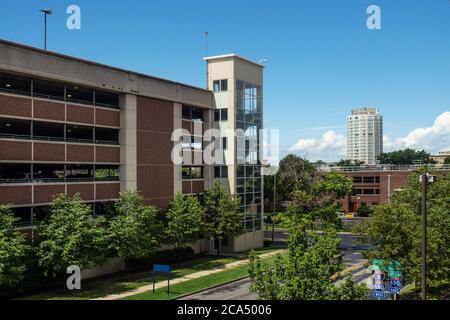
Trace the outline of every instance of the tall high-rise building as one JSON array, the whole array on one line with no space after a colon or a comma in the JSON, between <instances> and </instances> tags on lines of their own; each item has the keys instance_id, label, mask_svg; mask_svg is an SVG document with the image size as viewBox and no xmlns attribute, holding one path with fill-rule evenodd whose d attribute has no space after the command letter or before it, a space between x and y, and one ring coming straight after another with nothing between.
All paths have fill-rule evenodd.
<instances>
[{"instance_id":1,"label":"tall high-rise building","mask_svg":"<svg viewBox=\"0 0 450 320\"><path fill-rule=\"evenodd\" d=\"M347 158L350 160L356 160L363 161L367 164L371 165L376 163L377 159L383 151L383 118L378 109L372 108L363 108L352 110L352 114L347 119Z\"/></svg>"}]
</instances>

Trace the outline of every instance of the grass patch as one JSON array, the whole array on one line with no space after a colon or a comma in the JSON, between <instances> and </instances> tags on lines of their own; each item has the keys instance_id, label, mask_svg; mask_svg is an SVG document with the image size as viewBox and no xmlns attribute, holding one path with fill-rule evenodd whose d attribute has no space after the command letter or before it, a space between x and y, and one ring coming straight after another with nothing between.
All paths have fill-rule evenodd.
<instances>
[{"instance_id":1,"label":"grass patch","mask_svg":"<svg viewBox=\"0 0 450 320\"><path fill-rule=\"evenodd\" d=\"M25 298L27 300L86 300L98 298L113 294L124 292L148 285L152 283L152 273L150 272L130 274L128 280L123 276L93 281L82 284L82 290L78 291L56 291L35 295ZM223 257L207 256L183 262L173 268L171 275L172 279L178 278L201 271L220 268L229 263L240 260L238 257ZM167 278L163 275L159 274L157 278L158 281L163 281Z\"/></svg>"},{"instance_id":2,"label":"grass patch","mask_svg":"<svg viewBox=\"0 0 450 320\"><path fill-rule=\"evenodd\" d=\"M236 280L247 277L248 275L248 265L244 265L238 267L199 278L176 284L171 286L170 291L170 295L168 295L166 287L155 290L155 293L151 292L145 292L121 299L122 300L172 300L184 295L207 289L212 287L217 286ZM264 259L260 262L267 267L271 266L275 262L276 256Z\"/></svg>"},{"instance_id":3,"label":"grass patch","mask_svg":"<svg viewBox=\"0 0 450 320\"><path fill-rule=\"evenodd\" d=\"M446 300L450 299L450 284L444 284L439 287L435 288L428 288L427 295L427 300ZM402 289L400 296L400 300L421 300L421 292L420 288L416 288L414 284L409 284Z\"/></svg>"},{"instance_id":4,"label":"grass patch","mask_svg":"<svg viewBox=\"0 0 450 320\"><path fill-rule=\"evenodd\" d=\"M152 284L152 271L129 274L128 280L122 275L111 278L104 279L87 282L82 283L82 290L78 291L73 291L63 290L44 293L26 297L25 300L88 300L121 293L139 288L148 285ZM244 259L241 257L230 257L202 256L202 257L183 262L177 265L172 266L171 279L175 279L204 270L212 270L220 268L229 263ZM256 250L258 255L264 254L278 250L280 250L274 247L269 247ZM166 281L166 275L158 274L157 281ZM247 256L247 253L242 254Z\"/></svg>"}]
</instances>

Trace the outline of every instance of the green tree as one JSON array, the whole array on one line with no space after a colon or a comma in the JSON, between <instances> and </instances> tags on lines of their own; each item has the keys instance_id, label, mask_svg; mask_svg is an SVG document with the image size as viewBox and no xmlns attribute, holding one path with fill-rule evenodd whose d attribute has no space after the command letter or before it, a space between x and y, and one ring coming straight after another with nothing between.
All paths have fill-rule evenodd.
<instances>
[{"instance_id":1,"label":"green tree","mask_svg":"<svg viewBox=\"0 0 450 320\"><path fill-rule=\"evenodd\" d=\"M421 189L418 172L411 175L406 186L400 191L394 195L390 205L377 206L368 224L357 231L362 235L366 237L365 241L376 245L376 249L368 252L370 258L376 258L390 260L396 259L400 261L403 271L403 276L407 283L413 283L420 289L421 257ZM450 174L448 175L438 175L435 183L430 184L428 195L428 264L427 279L430 287L437 288L450 285L450 197Z\"/></svg>"},{"instance_id":2,"label":"green tree","mask_svg":"<svg viewBox=\"0 0 450 320\"><path fill-rule=\"evenodd\" d=\"M450 156L446 157L444 160L444 164L449 165L450 165Z\"/></svg>"},{"instance_id":3,"label":"green tree","mask_svg":"<svg viewBox=\"0 0 450 320\"><path fill-rule=\"evenodd\" d=\"M418 151L408 148L409 149L400 150L388 153L382 153L378 159L381 164L402 165L412 165L417 163L422 164L429 164L436 163L430 158L430 154L424 151Z\"/></svg>"},{"instance_id":4,"label":"green tree","mask_svg":"<svg viewBox=\"0 0 450 320\"><path fill-rule=\"evenodd\" d=\"M26 271L25 260L26 255L30 247L26 243L26 239L23 234L15 230L15 223L17 219L15 218L9 208L5 206L0 206L0 288L7 288L14 287L22 281L24 277L24 272Z\"/></svg>"},{"instance_id":5,"label":"green tree","mask_svg":"<svg viewBox=\"0 0 450 320\"><path fill-rule=\"evenodd\" d=\"M115 255L124 259L126 268L128 260L135 258L146 258L160 246L162 235L162 225L158 218L158 209L153 206L149 206L145 205L142 197L138 192L132 191L126 191L120 193L119 199L115 206L115 214L110 221L108 229L108 238L109 248L113 251ZM125 269L125 275L127 270Z\"/></svg>"},{"instance_id":6,"label":"green tree","mask_svg":"<svg viewBox=\"0 0 450 320\"><path fill-rule=\"evenodd\" d=\"M81 200L79 193L73 197L61 194L55 198L51 204L48 217L38 226L39 242L37 249L37 256L39 260L39 265L44 268L46 275L50 274L54 277L61 273L65 273L67 267L75 265L83 269L88 269L102 264L106 258L105 232L102 223L102 219L94 219L91 208Z\"/></svg>"},{"instance_id":7,"label":"green tree","mask_svg":"<svg viewBox=\"0 0 450 320\"><path fill-rule=\"evenodd\" d=\"M285 157L284 159L280 161L278 174L277 177L277 195L278 201L283 201L290 200L292 192L298 190L302 190L308 193L312 193L313 186L317 178L317 171L314 165L308 161L292 154ZM272 191L268 190L267 196L273 194L273 188ZM274 177L269 177L270 179Z\"/></svg>"},{"instance_id":8,"label":"green tree","mask_svg":"<svg viewBox=\"0 0 450 320\"><path fill-rule=\"evenodd\" d=\"M258 256L253 251L250 257L249 274L252 282L251 291L257 293L260 299L267 300L348 300L365 299L368 290L362 285L356 286L350 277L341 286L336 286L331 277L343 268L341 260L335 258L338 252L338 245L340 241L334 229L329 227L323 235L305 231L303 219L293 218L293 223L290 230L289 253L285 258L279 254L272 269L263 266Z\"/></svg>"},{"instance_id":9,"label":"green tree","mask_svg":"<svg viewBox=\"0 0 450 320\"><path fill-rule=\"evenodd\" d=\"M185 196L179 193L171 203L168 211L166 215L166 224L165 228L166 242L173 245L178 249L184 248L187 244L192 243L199 239L199 235L202 230L202 221L204 210L197 198L192 196Z\"/></svg>"},{"instance_id":10,"label":"green tree","mask_svg":"<svg viewBox=\"0 0 450 320\"><path fill-rule=\"evenodd\" d=\"M364 165L365 163L364 161L356 160L343 159L336 163L335 162L335 166L342 167L358 167Z\"/></svg>"},{"instance_id":11,"label":"green tree","mask_svg":"<svg viewBox=\"0 0 450 320\"><path fill-rule=\"evenodd\" d=\"M242 232L242 228L241 224L243 217L239 210L239 199L234 197L217 181L213 186L213 187L205 192L204 203L205 211L203 219L204 227L204 231L209 237L209 238L217 243L217 252L220 257L220 248L223 239L235 237Z\"/></svg>"}]
</instances>

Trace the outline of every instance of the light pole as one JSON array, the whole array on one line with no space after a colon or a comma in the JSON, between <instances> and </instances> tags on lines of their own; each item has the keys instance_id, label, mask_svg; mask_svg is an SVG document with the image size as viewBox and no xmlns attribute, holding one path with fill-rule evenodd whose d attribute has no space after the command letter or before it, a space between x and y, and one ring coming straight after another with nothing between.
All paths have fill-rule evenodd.
<instances>
[{"instance_id":1,"label":"light pole","mask_svg":"<svg viewBox=\"0 0 450 320\"><path fill-rule=\"evenodd\" d=\"M276 177L278 169L277 167L273 166L272 167L268 161L263 161L262 168L262 175L264 176L268 176L272 175L274 176L273 199L273 210L272 214L273 214L271 219L272 221L272 245L274 242L274 234L275 228L273 219L275 215L276 207Z\"/></svg>"},{"instance_id":2,"label":"light pole","mask_svg":"<svg viewBox=\"0 0 450 320\"><path fill-rule=\"evenodd\" d=\"M420 176L420 181L422 185L422 245L421 252L422 258L421 256L422 261L421 272L421 294L422 300L427 300L427 282L426 278L427 274L427 215L428 211L427 204L427 198L428 184L434 182L434 177L428 174L429 173L425 173Z\"/></svg>"},{"instance_id":3,"label":"light pole","mask_svg":"<svg viewBox=\"0 0 450 320\"><path fill-rule=\"evenodd\" d=\"M44 50L47 50L47 15L51 15L53 12L51 10L45 9L41 9L40 12L44 13L44 46Z\"/></svg>"}]
</instances>

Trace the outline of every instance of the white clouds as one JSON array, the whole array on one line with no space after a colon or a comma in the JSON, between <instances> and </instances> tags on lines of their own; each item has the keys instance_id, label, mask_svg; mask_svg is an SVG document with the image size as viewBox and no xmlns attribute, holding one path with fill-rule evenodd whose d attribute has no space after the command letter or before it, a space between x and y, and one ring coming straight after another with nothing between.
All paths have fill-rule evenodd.
<instances>
[{"instance_id":1,"label":"white clouds","mask_svg":"<svg viewBox=\"0 0 450 320\"><path fill-rule=\"evenodd\" d=\"M313 161L321 159L331 161L342 159L346 153L346 137L335 132L330 130L325 133L322 137L318 139L314 138L310 139L302 139L298 140L296 144L289 149L290 152L295 152L307 157L308 159Z\"/></svg>"},{"instance_id":2,"label":"white clouds","mask_svg":"<svg viewBox=\"0 0 450 320\"><path fill-rule=\"evenodd\" d=\"M394 140L387 136L385 136L385 147L386 151L389 151L407 148L422 150L423 149L431 153L437 153L435 152L450 150L450 111L448 111L439 116L431 127L423 128L418 128L412 131L406 136L402 138L394 139Z\"/></svg>"},{"instance_id":3,"label":"white clouds","mask_svg":"<svg viewBox=\"0 0 450 320\"><path fill-rule=\"evenodd\" d=\"M450 110L438 116L432 126L424 128L418 128L413 130L405 136L396 139L389 136L384 136L384 148L385 152L407 148L411 148L419 150L425 150L430 153L436 153L442 151L450 150ZM327 161L335 161L346 157L346 137L331 130L325 133L321 138L301 139L288 150L294 152L313 161L321 159Z\"/></svg>"}]
</instances>

